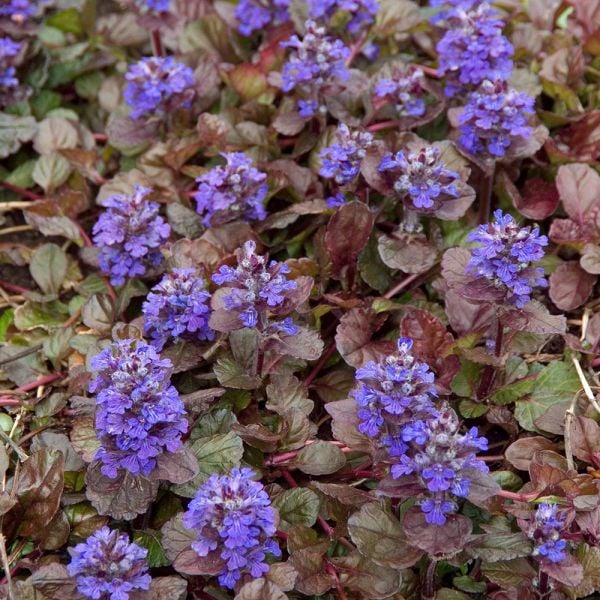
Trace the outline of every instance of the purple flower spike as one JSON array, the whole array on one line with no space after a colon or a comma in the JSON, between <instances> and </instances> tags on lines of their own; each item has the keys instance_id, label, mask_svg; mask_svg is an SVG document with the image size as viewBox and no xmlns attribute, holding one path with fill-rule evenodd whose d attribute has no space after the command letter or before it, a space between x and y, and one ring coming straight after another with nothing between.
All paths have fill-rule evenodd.
<instances>
[{"instance_id":1,"label":"purple flower spike","mask_svg":"<svg viewBox=\"0 0 600 600\"><path fill-rule=\"evenodd\" d=\"M204 216L203 224L207 226L214 226L242 218L247 221L260 221L265 219L267 215L264 205L268 190L267 175L252 166L252 161L242 153L238 152L222 154L228 163L224 166L219 166L212 169L197 179L199 186L195 197L197 204L197 212Z\"/></svg>"},{"instance_id":2,"label":"purple flower spike","mask_svg":"<svg viewBox=\"0 0 600 600\"><path fill-rule=\"evenodd\" d=\"M181 437L187 430L188 424L184 416L185 411L177 391L170 383L171 360L162 359L153 347L143 342L129 339L116 341L93 358L91 364L96 376L89 385L89 391L96 394L97 406L95 424L101 447L95 457L103 462L101 470L104 475L114 479L122 468L135 475L147 476L156 468L156 458L165 452L175 452L182 447Z\"/></svg>"},{"instance_id":3,"label":"purple flower spike","mask_svg":"<svg viewBox=\"0 0 600 600\"><path fill-rule=\"evenodd\" d=\"M242 248L238 250L238 265L235 269L225 265L220 267L219 271L213 274L212 281L219 285L226 285L232 289L223 299L225 309L237 313L243 327L257 328L264 331L270 325L293 336L299 330L290 321L278 328L276 324L269 323L268 314L283 305L288 295L297 288L297 283L293 281L288 281L286 276L289 272L289 267L284 263L272 261L267 265L267 259L263 256L259 256L255 253L256 245L254 241L250 240L245 243Z\"/></svg>"},{"instance_id":4,"label":"purple flower spike","mask_svg":"<svg viewBox=\"0 0 600 600\"><path fill-rule=\"evenodd\" d=\"M152 578L148 573L147 550L129 541L129 536L104 526L88 537L85 542L68 549L71 556L71 561L67 568L69 575L76 579L78 592L86 598L93 600L128 600L130 593L136 590L149 590Z\"/></svg>"},{"instance_id":5,"label":"purple flower spike","mask_svg":"<svg viewBox=\"0 0 600 600\"><path fill-rule=\"evenodd\" d=\"M12 97L19 86L19 81L16 75L16 70L13 59L18 55L22 47L22 43L16 42L7 36L0 38L0 104L4 105L9 104Z\"/></svg>"},{"instance_id":6,"label":"purple flower spike","mask_svg":"<svg viewBox=\"0 0 600 600\"><path fill-rule=\"evenodd\" d=\"M165 275L159 284L152 288L141 310L144 316L144 332L152 337L152 343L159 351L169 339L184 339L195 341L214 340L214 332L208 325L208 320L210 316L210 294L206 289L206 284L204 280L197 276L194 269L176 269Z\"/></svg>"},{"instance_id":7,"label":"purple flower spike","mask_svg":"<svg viewBox=\"0 0 600 600\"><path fill-rule=\"evenodd\" d=\"M155 116L161 117L178 108L188 108L191 104L194 94L195 81L193 71L187 66L178 62L172 57L149 57L141 59L138 63L131 65L125 77L128 82L123 93L125 101L131 108L131 117L136 120L145 117Z\"/></svg>"},{"instance_id":8,"label":"purple flower spike","mask_svg":"<svg viewBox=\"0 0 600 600\"><path fill-rule=\"evenodd\" d=\"M416 360L411 354L412 340L400 338L397 345L398 351L379 362L370 361L356 371L356 377L358 384L352 395L358 405L359 431L371 438L381 447L388 448L390 455L399 456L403 454L406 448L405 437L411 438L415 436L414 422L438 414L432 402L437 395L434 385L434 376L427 364Z\"/></svg>"},{"instance_id":9,"label":"purple flower spike","mask_svg":"<svg viewBox=\"0 0 600 600\"><path fill-rule=\"evenodd\" d=\"M468 497L471 481L468 474L474 470L488 473L488 467L476 457L477 450L487 450L487 439L478 436L477 428L472 428L465 435L459 432L460 423L456 414L450 407L444 407L436 416L420 423L416 422L411 426L419 432L418 436L413 435L412 430L408 430L409 435L405 436L407 447L400 463L392 465L391 471L393 478L400 478L407 475L414 475L423 488L425 498L420 501L421 510L425 513L427 522L434 525L443 525L446 521L446 515L455 512L458 507L455 499Z\"/></svg>"},{"instance_id":10,"label":"purple flower spike","mask_svg":"<svg viewBox=\"0 0 600 600\"><path fill-rule=\"evenodd\" d=\"M289 21L289 14L288 10L290 0L240 0L235 12L235 16L239 23L238 30L243 36L249 36L256 31L264 30L268 26L274 26Z\"/></svg>"},{"instance_id":11,"label":"purple flower spike","mask_svg":"<svg viewBox=\"0 0 600 600\"><path fill-rule=\"evenodd\" d=\"M534 114L534 107L535 99L524 92L517 92L502 81L493 82L486 79L481 85L479 89L470 95L467 104L459 118L460 130L460 144L469 152L473 154L499 158L503 157L515 143L526 141L532 135L533 129L528 124L530 116Z\"/></svg>"},{"instance_id":12,"label":"purple flower spike","mask_svg":"<svg viewBox=\"0 0 600 600\"><path fill-rule=\"evenodd\" d=\"M319 103L316 99L324 86L339 81L343 81L349 78L350 74L345 64L345 60L350 56L350 51L341 40L335 40L326 35L326 29L309 20L305 24L306 33L302 39L295 35L281 45L292 50L283 68L282 75L282 91L287 92L297 89L306 97L299 101L299 107L304 117L312 117L319 108Z\"/></svg>"},{"instance_id":13,"label":"purple flower spike","mask_svg":"<svg viewBox=\"0 0 600 600\"><path fill-rule=\"evenodd\" d=\"M309 13L309 17L316 21L327 21L333 17L336 13L344 13L348 17L345 27L350 34L356 34L372 24L379 9L379 5L377 0L308 0Z\"/></svg>"},{"instance_id":14,"label":"purple flower spike","mask_svg":"<svg viewBox=\"0 0 600 600\"><path fill-rule=\"evenodd\" d=\"M538 261L544 256L543 247L549 243L547 237L539 234L538 228L520 227L510 214L504 214L498 209L494 214L494 221L486 225L481 225L467 236L468 241L480 244L471 250L471 258L466 268L467 273L486 279L495 286L506 291L506 300L519 308L523 308L531 299L532 290L535 286L547 287L543 269L539 267L532 267L530 263Z\"/></svg>"},{"instance_id":15,"label":"purple flower spike","mask_svg":"<svg viewBox=\"0 0 600 600\"><path fill-rule=\"evenodd\" d=\"M244 574L248 574L253 578L260 578L268 571L269 567L265 560L267 553L281 557L281 552L273 537L276 533L275 520L275 512L271 505L271 501L262 484L253 480L255 473L249 468L232 470L230 475L213 475L200 487L183 518L184 525L197 532L197 539L191 546L200 557L205 557L215 550L225 563L218 577L219 583L231 590Z\"/></svg>"},{"instance_id":16,"label":"purple flower spike","mask_svg":"<svg viewBox=\"0 0 600 600\"><path fill-rule=\"evenodd\" d=\"M558 511L558 505L554 504L540 503L537 508L533 521L528 532L528 537L534 541L534 548L533 555L544 561L555 563L563 562L567 555L567 541L561 538L561 532L565 525L566 517Z\"/></svg>"},{"instance_id":17,"label":"purple flower spike","mask_svg":"<svg viewBox=\"0 0 600 600\"><path fill-rule=\"evenodd\" d=\"M0 0L0 17L8 18L16 23L22 23L26 21L31 17L35 15L40 5L46 4L47 0L41 2L29 0Z\"/></svg>"},{"instance_id":18,"label":"purple flower spike","mask_svg":"<svg viewBox=\"0 0 600 600\"><path fill-rule=\"evenodd\" d=\"M128 278L143 276L149 267L156 267L161 263L163 258L160 248L170 235L170 227L158 213L159 203L146 200L146 196L151 193L150 189L136 185L134 193L130 196L119 195L110 197L103 202L107 210L101 214L93 228L94 242L100 249L99 260L102 271L109 276L113 285L122 285Z\"/></svg>"},{"instance_id":19,"label":"purple flower spike","mask_svg":"<svg viewBox=\"0 0 600 600\"><path fill-rule=\"evenodd\" d=\"M384 156L379 166L379 172L387 173L392 177L394 189L401 197L409 202L411 208L426 212L439 209L445 199L458 197L459 193L454 183L460 179L459 174L446 168L444 164L440 159L440 149L431 146L422 149L418 152L411 152L406 155L402 150L394 154L389 153Z\"/></svg>"},{"instance_id":20,"label":"purple flower spike","mask_svg":"<svg viewBox=\"0 0 600 600\"><path fill-rule=\"evenodd\" d=\"M486 2L468 12L458 8L447 15L449 28L436 47L439 58L439 75L446 77L445 95L451 97L473 90L486 79L499 80L507 80L512 72L513 64L511 58L515 51L507 38L502 35L503 21L497 18L499 13Z\"/></svg>"},{"instance_id":21,"label":"purple flower spike","mask_svg":"<svg viewBox=\"0 0 600 600\"><path fill-rule=\"evenodd\" d=\"M420 117L424 115L426 111L426 106L423 97L426 93L425 86L425 77L422 70L414 67L409 67L405 68L395 67L390 78L379 79L374 88L374 93L376 97L394 105L399 116L404 117Z\"/></svg>"},{"instance_id":22,"label":"purple flower spike","mask_svg":"<svg viewBox=\"0 0 600 600\"><path fill-rule=\"evenodd\" d=\"M320 175L326 178L334 180L337 184L342 186L351 183L359 174L362 161L366 154L366 150L373 143L373 137L371 133L364 131L351 131L346 124L339 124L336 133L336 143L322 149L320 155L322 166L320 170Z\"/></svg>"}]
</instances>

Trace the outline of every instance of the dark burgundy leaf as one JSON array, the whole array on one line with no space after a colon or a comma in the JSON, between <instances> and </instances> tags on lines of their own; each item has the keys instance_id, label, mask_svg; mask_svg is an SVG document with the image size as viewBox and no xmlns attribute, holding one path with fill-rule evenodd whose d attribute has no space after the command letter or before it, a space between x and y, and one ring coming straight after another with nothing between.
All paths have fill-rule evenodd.
<instances>
[{"instance_id":1,"label":"dark burgundy leaf","mask_svg":"<svg viewBox=\"0 0 600 600\"><path fill-rule=\"evenodd\" d=\"M592 290L597 278L583 270L577 261L569 261L558 266L556 270L552 273L549 279L549 294L551 299L558 308L565 311L570 311L584 304L591 294Z\"/></svg>"}]
</instances>

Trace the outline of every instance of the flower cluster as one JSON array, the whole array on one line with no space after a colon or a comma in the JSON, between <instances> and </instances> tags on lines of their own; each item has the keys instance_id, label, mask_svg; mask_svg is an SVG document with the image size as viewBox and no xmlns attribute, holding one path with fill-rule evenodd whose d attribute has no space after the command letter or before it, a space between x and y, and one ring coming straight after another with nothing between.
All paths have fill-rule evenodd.
<instances>
[{"instance_id":1,"label":"flower cluster","mask_svg":"<svg viewBox=\"0 0 600 600\"><path fill-rule=\"evenodd\" d=\"M186 108L190 106L194 95L195 81L193 71L187 66L177 61L172 57L146 57L131 66L125 76L128 83L124 89L123 96L127 105L131 107L131 117L136 120L146 116L157 116L161 117L178 108L182 107Z\"/></svg>"},{"instance_id":2,"label":"flower cluster","mask_svg":"<svg viewBox=\"0 0 600 600\"><path fill-rule=\"evenodd\" d=\"M532 128L528 124L529 117L534 113L534 98L525 93L508 87L507 83L503 81L493 81L486 80L481 85L478 90L470 95L467 104L459 117L460 131L460 143L469 153L489 155L493 157L503 157L514 144L526 140L532 134Z\"/></svg>"},{"instance_id":3,"label":"flower cluster","mask_svg":"<svg viewBox=\"0 0 600 600\"><path fill-rule=\"evenodd\" d=\"M404 69L395 66L391 77L380 79L376 84L374 88L374 93L376 97L394 105L398 115L404 117L420 117L424 115L426 111L426 105L423 97L426 92L424 85L425 79L423 71L419 68L411 67Z\"/></svg>"},{"instance_id":4,"label":"flower cluster","mask_svg":"<svg viewBox=\"0 0 600 600\"><path fill-rule=\"evenodd\" d=\"M373 135L365 131L350 131L347 125L342 123L338 127L335 135L337 143L322 149L320 153L321 164L320 175L326 178L332 179L339 185L346 185L352 182L359 174L362 161L365 156L367 148L373 143Z\"/></svg>"},{"instance_id":5,"label":"flower cluster","mask_svg":"<svg viewBox=\"0 0 600 600\"><path fill-rule=\"evenodd\" d=\"M8 18L14 22L20 24L27 20L36 13L38 6L37 7L38 2L33 2L30 0L0 0L0 17ZM43 2L40 4L44 4L47 2Z\"/></svg>"},{"instance_id":6,"label":"flower cluster","mask_svg":"<svg viewBox=\"0 0 600 600\"><path fill-rule=\"evenodd\" d=\"M213 168L196 180L199 185L195 198L197 203L197 212L204 216L203 221L205 226L217 225L241 218L248 221L259 221L264 219L267 215L264 204L268 189L266 174L253 167L251 160L241 152L223 153L228 164Z\"/></svg>"},{"instance_id":7,"label":"flower cluster","mask_svg":"<svg viewBox=\"0 0 600 600\"><path fill-rule=\"evenodd\" d=\"M145 0L145 4L147 5L147 8L156 12L167 12L170 8L171 0Z\"/></svg>"},{"instance_id":8,"label":"flower cluster","mask_svg":"<svg viewBox=\"0 0 600 600\"><path fill-rule=\"evenodd\" d=\"M528 536L534 543L533 555L550 562L555 563L563 562L567 555L566 550L567 544L566 540L561 538L561 531L565 525L565 515L558 512L558 505L542 503L537 506L534 518L529 527Z\"/></svg>"},{"instance_id":9,"label":"flower cluster","mask_svg":"<svg viewBox=\"0 0 600 600\"><path fill-rule=\"evenodd\" d=\"M255 31L259 31L270 25L277 25L289 21L289 4L290 0L240 0L235 12L235 16L239 23L238 30L242 35L249 36Z\"/></svg>"},{"instance_id":10,"label":"flower cluster","mask_svg":"<svg viewBox=\"0 0 600 600\"><path fill-rule=\"evenodd\" d=\"M147 476L156 468L156 458L165 452L176 452L182 445L181 437L187 430L184 408L177 391L170 383L171 360L161 359L155 348L143 342L128 339L117 341L94 357L91 364L96 376L89 385L89 391L96 394L97 406L95 424L101 446L95 458L102 460L102 473L110 478L116 478L119 469L124 469L135 475L141 474Z\"/></svg>"},{"instance_id":11,"label":"flower cluster","mask_svg":"<svg viewBox=\"0 0 600 600\"><path fill-rule=\"evenodd\" d=\"M358 430L372 439L381 447L386 448L392 457L400 457L408 448L403 438L404 429L411 427L412 422L438 415L432 400L438 395L434 386L434 375L427 364L414 359L411 353L412 339L400 338L397 343L398 352L388 356L381 362L370 361L356 371L356 377L358 384L352 395L359 407L358 414L359 421Z\"/></svg>"},{"instance_id":12,"label":"flower cluster","mask_svg":"<svg viewBox=\"0 0 600 600\"><path fill-rule=\"evenodd\" d=\"M151 193L150 189L137 185L131 196L117 195L104 200L103 204L108 210L101 214L93 228L94 242L100 249L99 258L101 270L110 276L111 284L122 285L127 278L145 275L147 267L157 267L162 261L161 245L170 235L170 227L158 214L160 204L146 200L146 196Z\"/></svg>"},{"instance_id":13,"label":"flower cluster","mask_svg":"<svg viewBox=\"0 0 600 600\"><path fill-rule=\"evenodd\" d=\"M88 537L85 542L68 549L71 559L67 569L70 576L76 578L77 589L84 597L94 600L128 600L130 593L136 590L149 590L152 578L148 573L147 550L130 541L128 536L105 526Z\"/></svg>"},{"instance_id":14,"label":"flower cluster","mask_svg":"<svg viewBox=\"0 0 600 600\"><path fill-rule=\"evenodd\" d=\"M297 326L288 318L274 323L269 323L268 313L273 312L278 313L277 309L283 309L286 300L292 291L296 290L298 284L294 281L288 281L286 275L289 271L289 267L284 263L273 261L267 264L267 257L255 254L256 246L255 241L249 240L237 251L238 265L235 269L225 265L221 266L218 272L213 274L212 279L218 285L226 284L231 288L228 294L224 296L223 301L226 310L236 312L243 327L257 328L263 331L270 327L293 336L298 330Z\"/></svg>"},{"instance_id":15,"label":"flower cluster","mask_svg":"<svg viewBox=\"0 0 600 600\"><path fill-rule=\"evenodd\" d=\"M471 257L466 269L467 273L486 279L500 289L506 290L506 300L520 308L524 307L531 299L532 287L537 286L545 287L547 284L542 267L531 267L531 262L539 261L544 255L543 247L549 243L547 237L539 234L539 228L520 227L510 215L498 210L494 212L494 222L480 226L469 234L468 241L480 244L471 250Z\"/></svg>"},{"instance_id":16,"label":"flower cluster","mask_svg":"<svg viewBox=\"0 0 600 600\"><path fill-rule=\"evenodd\" d=\"M281 552L276 542L272 539L276 531L275 522L276 514L271 505L270 499L262 484L253 480L254 473L250 468L233 469L229 475L213 475L200 487L183 518L184 526L197 531L197 541L192 543L192 547L201 558L216 550L223 561L223 568L219 575L219 584L232 589L245 573L255 578L263 576L269 568L265 561L266 553L280 557Z\"/></svg>"},{"instance_id":17,"label":"flower cluster","mask_svg":"<svg viewBox=\"0 0 600 600\"><path fill-rule=\"evenodd\" d=\"M185 339L193 341L214 340L214 331L207 325L210 314L210 294L206 289L206 284L204 280L196 275L195 269L175 269L163 277L163 278L149 293L141 309L144 316L144 332L152 337L152 343L159 351L170 338L175 339Z\"/></svg>"},{"instance_id":18,"label":"flower cluster","mask_svg":"<svg viewBox=\"0 0 600 600\"><path fill-rule=\"evenodd\" d=\"M446 521L446 515L454 512L458 509L455 498L468 498L471 481L469 473L475 470L487 473L489 468L476 457L476 451L487 450L488 444L486 437L478 437L478 429L474 426L465 434L459 433L460 423L454 410L446 406L441 409L437 416L426 421L414 421L403 429L402 438L409 446L398 462L391 467L391 475L396 479L408 476L416 477L424 492L424 496L419 503L428 523L435 525L443 525Z\"/></svg>"},{"instance_id":19,"label":"flower cluster","mask_svg":"<svg viewBox=\"0 0 600 600\"><path fill-rule=\"evenodd\" d=\"M356 34L373 23L379 8L378 0L308 0L309 12L309 17L316 21L324 21L329 19L339 12L346 13L349 17L345 25L347 31L351 34Z\"/></svg>"},{"instance_id":20,"label":"flower cluster","mask_svg":"<svg viewBox=\"0 0 600 600\"><path fill-rule=\"evenodd\" d=\"M282 42L282 46L291 49L290 55L283 68L282 75L282 91L287 92L298 89L308 97L301 99L298 103L300 115L306 118L313 116L319 107L318 97L322 87L337 80L346 80L350 75L344 61L350 56L350 51L341 40L335 40L327 35L326 28L319 26L313 21L306 21L305 26L306 32L302 40L296 35L292 35L288 41Z\"/></svg>"},{"instance_id":21,"label":"flower cluster","mask_svg":"<svg viewBox=\"0 0 600 600\"><path fill-rule=\"evenodd\" d=\"M446 76L446 96L454 96L476 88L484 79L505 80L511 76L513 64L511 58L515 51L507 38L502 35L503 21L497 18L498 12L487 4L483 3L472 11L457 9L448 16L449 29L436 46L439 58L439 76Z\"/></svg>"},{"instance_id":22,"label":"flower cluster","mask_svg":"<svg viewBox=\"0 0 600 600\"><path fill-rule=\"evenodd\" d=\"M22 43L16 42L9 37L2 37L0 40L0 105L6 105L13 102L16 90L19 88L19 81L16 75L16 68L14 65L14 59L20 52L22 48Z\"/></svg>"},{"instance_id":23,"label":"flower cluster","mask_svg":"<svg viewBox=\"0 0 600 600\"><path fill-rule=\"evenodd\" d=\"M440 206L442 201L451 197L456 198L459 194L454 182L460 179L459 174L446 168L440 158L440 150L432 146L423 148L418 152L411 152L406 155L402 150L394 154L389 153L384 156L379 166L379 172L388 173L393 179L394 190L409 203L410 207L422 211L437 210Z\"/></svg>"}]
</instances>

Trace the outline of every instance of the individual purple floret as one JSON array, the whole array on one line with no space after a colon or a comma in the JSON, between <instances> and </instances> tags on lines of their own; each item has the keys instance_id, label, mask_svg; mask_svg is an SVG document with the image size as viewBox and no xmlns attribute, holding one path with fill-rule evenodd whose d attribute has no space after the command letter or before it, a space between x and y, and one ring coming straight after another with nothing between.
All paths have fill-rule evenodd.
<instances>
[{"instance_id":1,"label":"individual purple floret","mask_svg":"<svg viewBox=\"0 0 600 600\"><path fill-rule=\"evenodd\" d=\"M384 156L379 166L379 171L386 174L392 178L394 190L405 200L409 203L410 208L422 211L431 211L440 208L444 200L458 197L459 193L455 185L456 181L460 180L460 174L445 168L444 164L440 159L440 150L433 146L423 148L418 152L412 152L405 154L402 150L394 154L389 153Z\"/></svg>"},{"instance_id":2,"label":"individual purple floret","mask_svg":"<svg viewBox=\"0 0 600 600\"><path fill-rule=\"evenodd\" d=\"M506 292L506 301L522 309L531 299L532 288L536 286L547 287L543 268L530 266L532 262L540 261L544 254L544 246L548 245L547 237L539 234L539 228L520 227L510 214L505 214L500 210L496 210L493 223L481 225L469 234L467 240L478 244L471 252L471 257L465 271L477 278L484 278L498 288Z\"/></svg>"},{"instance_id":3,"label":"individual purple floret","mask_svg":"<svg viewBox=\"0 0 600 600\"><path fill-rule=\"evenodd\" d=\"M238 30L243 36L250 36L253 32L263 30L268 26L274 26L289 21L289 14L288 10L290 0L240 0L235 12L235 16L239 23Z\"/></svg>"},{"instance_id":4,"label":"individual purple floret","mask_svg":"<svg viewBox=\"0 0 600 600\"><path fill-rule=\"evenodd\" d=\"M355 34L372 24L379 9L379 5L377 0L308 0L309 17L315 21L327 21L337 13L342 12L347 14L349 18L345 23L345 27L350 34Z\"/></svg>"},{"instance_id":5,"label":"individual purple floret","mask_svg":"<svg viewBox=\"0 0 600 600\"><path fill-rule=\"evenodd\" d=\"M223 566L218 578L220 585L233 589L235 585L245 574L255 578L261 577L270 569L265 560L267 552L279 558L281 551L273 537L276 532L275 520L276 516L269 497L261 483L253 480L255 473L249 468L233 469L229 475L212 475L199 489L183 516L183 522L186 527L196 531L198 541L192 542L192 548L202 558L216 551L223 561Z\"/></svg>"},{"instance_id":6,"label":"individual purple floret","mask_svg":"<svg viewBox=\"0 0 600 600\"><path fill-rule=\"evenodd\" d=\"M306 97L299 101L299 108L303 117L307 118L313 116L320 106L320 102L318 98L323 87L334 82L347 80L350 74L344 62L350 55L350 51L341 40L335 40L328 36L326 29L309 20L305 24L306 32L302 40L296 35L292 35L288 41L282 42L281 46L292 49L290 55L283 68L282 75L282 91L287 92L297 89Z\"/></svg>"},{"instance_id":7,"label":"individual purple floret","mask_svg":"<svg viewBox=\"0 0 600 600\"><path fill-rule=\"evenodd\" d=\"M194 94L195 81L192 69L170 57L146 57L131 66L125 76L128 83L123 92L123 96L127 105L131 107L131 118L136 119L147 116L156 116L161 117L181 107L188 108L191 104Z\"/></svg>"},{"instance_id":8,"label":"individual purple floret","mask_svg":"<svg viewBox=\"0 0 600 600\"><path fill-rule=\"evenodd\" d=\"M127 339L116 341L93 358L91 364L95 376L89 385L89 391L96 394L97 407L95 421L96 432L101 445L95 457L102 462L101 473L110 478L116 478L119 470L124 469L132 474L148 476L156 467L156 459L165 452L175 452L182 447L181 435L187 431L188 424L184 416L185 411L177 391L170 383L171 360L161 359L156 349L142 341Z\"/></svg>"},{"instance_id":9,"label":"individual purple floret","mask_svg":"<svg viewBox=\"0 0 600 600\"><path fill-rule=\"evenodd\" d=\"M429 4L432 7L442 7L442 10L435 14L430 20L432 23L436 24L449 18L456 15L457 13L466 12L474 10L486 1L484 0L430 0Z\"/></svg>"},{"instance_id":10,"label":"individual purple floret","mask_svg":"<svg viewBox=\"0 0 600 600\"><path fill-rule=\"evenodd\" d=\"M147 7L151 10L158 12L167 12L170 8L171 0L145 0Z\"/></svg>"},{"instance_id":11,"label":"individual purple floret","mask_svg":"<svg viewBox=\"0 0 600 600\"><path fill-rule=\"evenodd\" d=\"M470 12L458 8L448 16L448 30L436 46L439 59L438 74L446 77L445 95L451 97L473 90L486 79L499 80L506 80L511 76L513 64L511 58L515 50L507 38L502 35L503 21L498 18L498 12L485 2Z\"/></svg>"},{"instance_id":12,"label":"individual purple floret","mask_svg":"<svg viewBox=\"0 0 600 600\"><path fill-rule=\"evenodd\" d=\"M366 154L366 150L373 143L373 135L366 131L350 131L347 125L342 123L338 127L335 135L336 143L322 149L319 156L321 161L320 175L328 179L332 179L341 186L351 183L359 174L362 161Z\"/></svg>"},{"instance_id":13,"label":"individual purple floret","mask_svg":"<svg viewBox=\"0 0 600 600\"><path fill-rule=\"evenodd\" d=\"M415 421L437 416L437 412L432 401L438 396L434 384L434 375L427 364L416 360L411 353L413 342L407 338L400 338L397 343L398 352L388 356L381 362L370 361L356 371L357 386L351 394L358 404L359 431L374 440L380 447L385 448L393 460L403 455L408 448L404 432L410 430Z\"/></svg>"},{"instance_id":14,"label":"individual purple floret","mask_svg":"<svg viewBox=\"0 0 600 600\"><path fill-rule=\"evenodd\" d=\"M341 192L337 192L335 195L328 197L326 201L328 208L337 208L341 206L346 203L346 198L345 194Z\"/></svg>"},{"instance_id":15,"label":"individual purple floret","mask_svg":"<svg viewBox=\"0 0 600 600\"><path fill-rule=\"evenodd\" d=\"M267 265L267 258L256 254L256 243L250 239L237 251L238 265L235 269L229 266L224 265L220 267L219 271L213 274L212 279L216 284L229 286L232 290L223 298L224 306L226 310L238 313L240 321L244 327L256 328L263 330L270 326L268 314L283 306L287 298L297 287L297 283L293 281L288 281L286 275L290 272L287 264L272 261ZM297 333L298 329L290 320L286 320L277 327L290 335Z\"/></svg>"},{"instance_id":16,"label":"individual purple floret","mask_svg":"<svg viewBox=\"0 0 600 600\"><path fill-rule=\"evenodd\" d=\"M531 136L533 129L528 124L530 116L534 114L534 107L535 99L524 92L519 92L511 88L503 81L494 82L486 80L481 84L480 88L469 96L467 104L459 118L460 132L460 143L469 153L477 155L488 155L494 158L502 158L515 143L522 142Z\"/></svg>"},{"instance_id":17,"label":"individual purple floret","mask_svg":"<svg viewBox=\"0 0 600 600\"><path fill-rule=\"evenodd\" d=\"M152 578L148 573L147 550L130 541L128 535L104 526L88 537L85 542L68 549L72 562L67 566L68 574L76 579L78 592L86 598L93 600L128 600L130 593L136 590L149 590Z\"/></svg>"},{"instance_id":18,"label":"individual purple floret","mask_svg":"<svg viewBox=\"0 0 600 600\"><path fill-rule=\"evenodd\" d=\"M425 421L416 420L406 426L402 432L402 440L408 447L400 458L399 462L391 466L391 475L396 479L409 476L415 477L423 488L424 497L419 502L428 524L443 525L446 521L446 515L455 512L458 508L455 499L468 497L471 483L471 474L474 470L488 473L488 467L475 456L477 451L487 450L488 444L486 437L478 437L477 427L473 427L465 434L459 433L460 423L454 410L446 406L436 416Z\"/></svg>"},{"instance_id":19,"label":"individual purple floret","mask_svg":"<svg viewBox=\"0 0 600 600\"><path fill-rule=\"evenodd\" d=\"M152 343L159 351L166 344L169 339L184 339L192 341L202 341L214 339L214 332L208 325L208 320L210 316L210 294L206 289L206 282L201 278L197 276L195 269L175 269L163 277L163 278L149 293L142 307L142 312L144 316L144 333L152 337Z\"/></svg>"},{"instance_id":20,"label":"individual purple floret","mask_svg":"<svg viewBox=\"0 0 600 600\"><path fill-rule=\"evenodd\" d=\"M112 196L103 201L106 211L101 214L93 228L94 242L100 249L99 258L101 270L109 276L112 285L121 285L129 278L145 275L148 267L157 267L162 261L163 257L160 248L170 235L170 227L158 213L160 204L146 200L146 196L151 193L150 189L136 185L134 193L130 196L120 195Z\"/></svg>"},{"instance_id":21,"label":"individual purple floret","mask_svg":"<svg viewBox=\"0 0 600 600\"><path fill-rule=\"evenodd\" d=\"M252 166L252 160L240 152L233 152L221 154L227 161L227 165L215 167L197 179L199 186L195 196L198 214L204 215L202 223L206 226L213 226L223 224L238 219L249 221L260 221L265 219L267 214L263 204L268 192L267 175Z\"/></svg>"},{"instance_id":22,"label":"individual purple floret","mask_svg":"<svg viewBox=\"0 0 600 600\"><path fill-rule=\"evenodd\" d=\"M528 536L534 543L533 555L544 561L555 563L563 562L567 555L567 541L561 538L561 530L564 528L566 519L565 515L558 512L558 505L554 504L540 503L537 508L533 520L530 525Z\"/></svg>"},{"instance_id":23,"label":"individual purple floret","mask_svg":"<svg viewBox=\"0 0 600 600\"><path fill-rule=\"evenodd\" d=\"M375 96L384 102L393 104L398 115L402 117L420 117L424 115L426 111L426 105L423 97L426 93L425 85L425 77L422 70L415 67L400 68L398 66L393 69L392 76L388 78L381 79L375 84L374 91Z\"/></svg>"}]
</instances>

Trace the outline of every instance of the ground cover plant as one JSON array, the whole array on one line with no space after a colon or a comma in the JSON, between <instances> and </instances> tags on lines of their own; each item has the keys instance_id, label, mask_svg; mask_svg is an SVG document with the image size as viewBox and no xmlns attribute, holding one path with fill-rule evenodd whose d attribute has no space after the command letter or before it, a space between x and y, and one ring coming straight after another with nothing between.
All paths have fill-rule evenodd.
<instances>
[{"instance_id":1,"label":"ground cover plant","mask_svg":"<svg viewBox=\"0 0 600 600\"><path fill-rule=\"evenodd\" d=\"M600 593L600 381L600 310L597 281L600 270L600 0L102 0L0 0L0 597L23 600L185 600L565 599L594 598Z\"/></svg>"}]
</instances>

